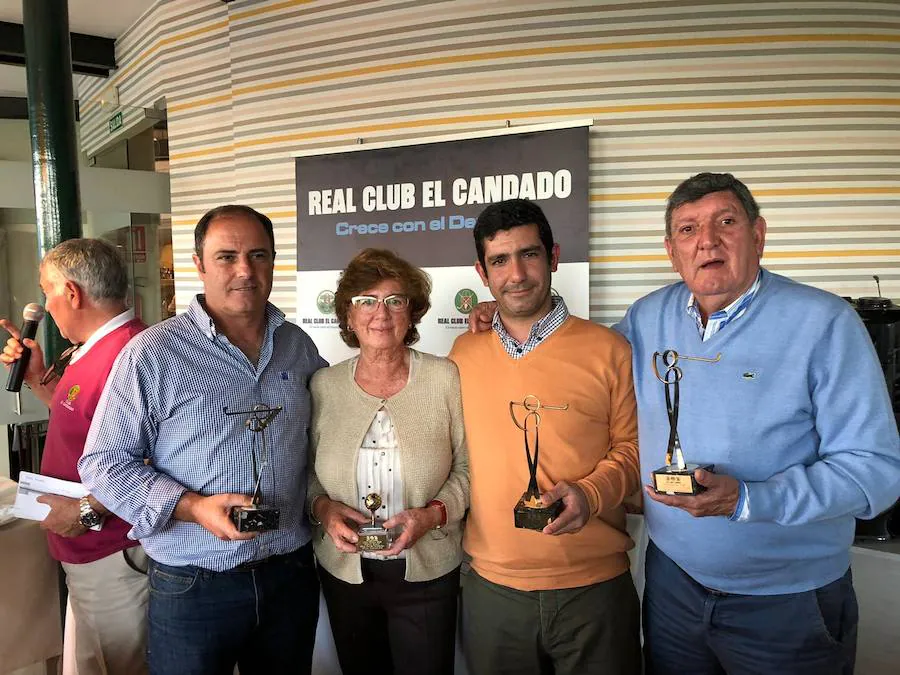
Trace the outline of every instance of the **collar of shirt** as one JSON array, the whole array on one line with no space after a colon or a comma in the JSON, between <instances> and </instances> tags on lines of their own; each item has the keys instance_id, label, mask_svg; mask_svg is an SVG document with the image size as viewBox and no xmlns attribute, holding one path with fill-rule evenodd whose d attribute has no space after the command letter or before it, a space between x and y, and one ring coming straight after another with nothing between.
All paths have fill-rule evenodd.
<instances>
[{"instance_id":1,"label":"collar of shirt","mask_svg":"<svg viewBox=\"0 0 900 675\"><path fill-rule=\"evenodd\" d=\"M186 312L190 319L200 330L206 337L213 341L217 340L218 332L213 320L204 308L205 294L197 294L192 300ZM267 331L273 331L285 322L285 314L272 304L268 302L266 304L266 321Z\"/></svg>"},{"instance_id":2,"label":"collar of shirt","mask_svg":"<svg viewBox=\"0 0 900 675\"><path fill-rule=\"evenodd\" d=\"M129 309L109 320L93 333L73 354L69 362L70 365L74 363L88 353L91 348L104 337L135 318L135 313L133 309Z\"/></svg>"},{"instance_id":3,"label":"collar of shirt","mask_svg":"<svg viewBox=\"0 0 900 675\"><path fill-rule=\"evenodd\" d=\"M705 342L731 322L743 315L755 296L761 284L762 273L760 269L754 282L748 290L726 307L709 315L705 327L693 293L689 298L686 308L687 314L695 319L701 339Z\"/></svg>"},{"instance_id":4,"label":"collar of shirt","mask_svg":"<svg viewBox=\"0 0 900 675\"><path fill-rule=\"evenodd\" d=\"M532 325L529 335L524 343L520 343L508 333L500 318L499 310L495 312L492 323L492 328L499 338L507 354L514 359L520 359L532 351L539 344L553 333L568 318L569 314L567 307L562 297L553 295L551 310L542 318Z\"/></svg>"}]
</instances>

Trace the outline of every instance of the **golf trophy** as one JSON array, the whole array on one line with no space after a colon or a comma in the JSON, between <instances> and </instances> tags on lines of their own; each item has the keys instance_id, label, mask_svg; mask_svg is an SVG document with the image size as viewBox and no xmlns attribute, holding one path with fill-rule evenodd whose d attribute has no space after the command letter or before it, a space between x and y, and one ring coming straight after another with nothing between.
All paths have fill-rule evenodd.
<instances>
[{"instance_id":1,"label":"golf trophy","mask_svg":"<svg viewBox=\"0 0 900 675\"><path fill-rule=\"evenodd\" d=\"M666 455L666 465L652 472L653 486L657 492L672 495L696 495L706 489L697 482L693 472L698 469L714 471L714 464L687 464L685 460L677 430L680 399L680 382L684 373L678 365L679 359L712 363L718 362L722 357L719 353L714 359L680 355L674 350L669 349L662 352L654 352L652 363L653 371L657 379L664 384L665 399L670 429ZM660 357L665 368L661 376L656 362Z\"/></svg>"},{"instance_id":2,"label":"golf trophy","mask_svg":"<svg viewBox=\"0 0 900 675\"><path fill-rule=\"evenodd\" d=\"M261 504L261 479L264 471L268 465L268 456L266 430L268 426L282 410L281 406L274 407L258 404L250 410L229 411L226 405L224 412L225 416L238 415L247 415L245 425L251 433L251 457L255 484L251 499L251 506L233 506L230 513L232 521L239 532L258 532L278 529L280 514L280 509Z\"/></svg>"},{"instance_id":3,"label":"golf trophy","mask_svg":"<svg viewBox=\"0 0 900 675\"><path fill-rule=\"evenodd\" d=\"M520 402L510 402L509 407L512 419L516 426L523 431L525 453L529 471L529 482L526 490L514 508L514 525L518 528L540 531L563 511L563 503L558 500L550 504L543 504L537 482L537 471L539 456L539 429L541 422L540 410L568 410L568 404L555 406L542 404L536 396L529 394ZM516 412L517 406L526 410L522 423L517 419ZM534 438L534 452L532 457L529 441L530 431Z\"/></svg>"},{"instance_id":4,"label":"golf trophy","mask_svg":"<svg viewBox=\"0 0 900 675\"><path fill-rule=\"evenodd\" d=\"M391 532L383 527L383 521L376 518L376 512L382 505L383 501L380 495L376 493L369 493L364 499L364 504L371 514L371 520L369 524L365 524L359 527L357 549L362 552L368 552L381 551L390 548L392 541Z\"/></svg>"}]
</instances>

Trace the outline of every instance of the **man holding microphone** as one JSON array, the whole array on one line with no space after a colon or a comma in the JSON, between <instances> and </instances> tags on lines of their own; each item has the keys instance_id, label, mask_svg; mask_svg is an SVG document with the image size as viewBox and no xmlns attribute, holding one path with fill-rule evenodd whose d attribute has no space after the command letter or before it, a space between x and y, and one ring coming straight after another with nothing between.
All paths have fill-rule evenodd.
<instances>
[{"instance_id":1,"label":"man holding microphone","mask_svg":"<svg viewBox=\"0 0 900 675\"><path fill-rule=\"evenodd\" d=\"M21 358L25 347L33 351L24 374L24 382L49 409L49 425L41 467L41 474L80 483L77 466L99 397L118 353L131 338L146 327L127 306L128 279L126 267L115 247L99 239L74 239L63 242L46 254L40 268L40 286L46 298L46 307L65 338L75 345L45 374L43 352L37 343L27 338L20 344L20 331L4 318L0 323L11 335L0 355L0 361L9 367ZM47 531L50 554L63 565L76 627L75 652L79 675L109 674L140 674L146 672L145 648L147 595L146 557L138 542L126 538L130 525L108 512L92 495L79 499L46 494L38 499L51 508L41 527ZM100 530L89 529L103 523Z\"/></svg>"}]
</instances>

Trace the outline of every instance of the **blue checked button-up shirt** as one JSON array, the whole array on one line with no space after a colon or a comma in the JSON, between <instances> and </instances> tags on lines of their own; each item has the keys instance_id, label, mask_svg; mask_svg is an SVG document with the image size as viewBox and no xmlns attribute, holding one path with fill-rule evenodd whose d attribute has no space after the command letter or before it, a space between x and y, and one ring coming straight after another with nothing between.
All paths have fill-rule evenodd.
<instances>
[{"instance_id":1,"label":"blue checked button-up shirt","mask_svg":"<svg viewBox=\"0 0 900 675\"><path fill-rule=\"evenodd\" d=\"M739 318L744 314L757 293L761 283L761 272L759 272L755 281L747 291L726 307L710 314L705 326L694 296L690 296L686 309L687 313L695 320L702 341L706 341L731 322Z\"/></svg>"},{"instance_id":2,"label":"blue checked button-up shirt","mask_svg":"<svg viewBox=\"0 0 900 675\"><path fill-rule=\"evenodd\" d=\"M518 360L532 351L544 340L563 324L570 314L562 297L553 295L551 310L544 317L533 324L528 337L524 343L520 343L508 333L500 318L499 311L495 312L492 322L492 328L499 338L507 354L512 358Z\"/></svg>"},{"instance_id":3,"label":"blue checked button-up shirt","mask_svg":"<svg viewBox=\"0 0 900 675\"><path fill-rule=\"evenodd\" d=\"M313 373L326 365L309 336L268 303L265 335L257 367L220 333L196 296L185 313L146 329L126 346L118 358L96 411L79 468L83 483L101 503L134 526L128 536L140 540L148 555L160 563L177 566L194 565L219 572L241 564L294 550L308 542L311 534L304 510L310 411L308 382ZM185 490L207 496L224 493L253 494L255 482L251 455L252 433L245 425L246 416L225 416L222 409L247 410L260 403L285 408L267 427L268 465L263 469L261 483L262 503L281 508L279 530L261 533L252 541L222 541L196 523L177 521L171 515Z\"/></svg>"}]
</instances>

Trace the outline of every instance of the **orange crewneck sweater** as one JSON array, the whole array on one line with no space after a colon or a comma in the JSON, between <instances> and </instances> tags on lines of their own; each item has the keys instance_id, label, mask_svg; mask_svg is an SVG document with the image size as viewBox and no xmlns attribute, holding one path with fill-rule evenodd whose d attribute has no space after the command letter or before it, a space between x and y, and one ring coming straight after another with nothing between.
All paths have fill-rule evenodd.
<instances>
[{"instance_id":1,"label":"orange crewneck sweater","mask_svg":"<svg viewBox=\"0 0 900 675\"><path fill-rule=\"evenodd\" d=\"M640 488L636 411L631 368L631 350L626 340L612 330L572 316L545 341L519 361L509 358L494 331L459 336L449 356L459 367L470 468L471 504L463 542L477 573L492 582L525 591L579 587L611 579L630 568L626 553L634 544L626 532L622 499ZM513 509L529 481L522 431L515 426L509 414L509 401L521 401L530 393L549 405L569 404L568 411L542 411L538 484L543 492L562 480L576 482L586 493L593 515L579 533L553 536L514 527Z\"/></svg>"}]
</instances>

